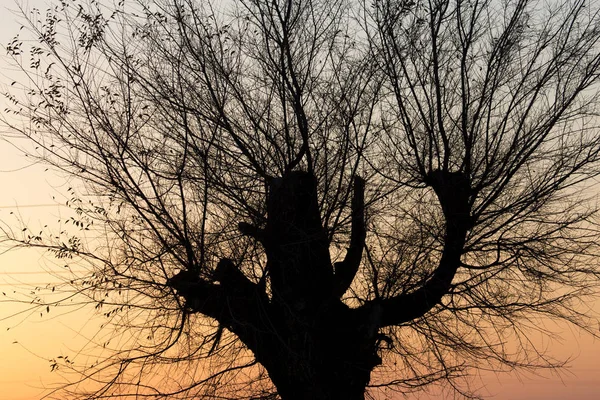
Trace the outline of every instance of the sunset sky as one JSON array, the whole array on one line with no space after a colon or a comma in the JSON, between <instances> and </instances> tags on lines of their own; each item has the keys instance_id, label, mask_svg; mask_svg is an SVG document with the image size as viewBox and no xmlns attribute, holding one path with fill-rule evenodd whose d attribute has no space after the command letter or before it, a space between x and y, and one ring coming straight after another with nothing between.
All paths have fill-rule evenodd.
<instances>
[{"instance_id":1,"label":"sunset sky","mask_svg":"<svg viewBox=\"0 0 600 400\"><path fill-rule=\"evenodd\" d=\"M48 254L31 250L20 250L0 254L0 340L0 400L30 400L39 399L48 392L48 388L61 383L61 377L56 373L51 373L49 359L62 355L76 356L86 345L100 323L92 307L71 311L63 316L38 310L28 311L27 304L17 304L14 300L25 299L33 286L44 286L58 282L58 278L47 273L58 269ZM600 398L600 342L574 328L560 326L561 337L547 344L551 355L561 359L572 359L568 367L556 373L541 372L537 376L526 372L500 374L485 372L482 379L485 386L480 392L487 399L510 400L554 400L567 399L596 400ZM33 226L53 223L69 210L62 205L68 184L64 177L57 176L42 165L31 165L24 155L4 140L0 141L0 221L11 225L17 215ZM0 40L4 46L18 31L20 25L8 9L16 9L11 0L2 0L0 7ZM0 83L3 93L11 81L11 71L6 69L6 63L3 59L0 63ZM40 0L28 0L27 6L45 10L47 2ZM421 397L409 396L408 399L430 398L425 394ZM595 308L600 310L600 300ZM405 398L398 394L397 399Z\"/></svg>"}]
</instances>

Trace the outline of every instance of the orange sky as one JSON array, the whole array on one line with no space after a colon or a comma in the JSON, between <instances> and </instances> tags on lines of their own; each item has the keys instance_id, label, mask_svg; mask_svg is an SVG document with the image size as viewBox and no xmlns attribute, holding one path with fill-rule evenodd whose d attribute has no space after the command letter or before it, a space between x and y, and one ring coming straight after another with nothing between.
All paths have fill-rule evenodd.
<instances>
[{"instance_id":1,"label":"orange sky","mask_svg":"<svg viewBox=\"0 0 600 400\"><path fill-rule=\"evenodd\" d=\"M50 372L49 358L62 354L72 354L85 344L84 332L93 330L97 323L92 317L92 311L85 310L58 317L50 313L41 316L36 312L26 317L2 319L19 310L19 306L6 301L7 297L0 294L0 400L38 400L44 392L44 388L57 382L58 375ZM485 390L481 391L485 398L504 400L559 400L567 399L596 400L600 398L600 341L574 331L564 330L562 341L556 341L551 346L552 354L561 358L575 357L568 369L563 370L560 377L546 373L540 376L505 374L497 375L489 373L484 375ZM8 144L0 140L0 221L14 217L15 205L21 206L20 213L28 221L33 224L55 218L61 211L61 206L23 207L29 205L44 205L56 203L51 197L61 192L61 180L38 166L14 171L27 165L27 160ZM9 297L28 292L20 282L44 283L57 281L55 277L49 276L43 269L53 268L47 264L39 253L30 250L0 255L0 292L5 292ZM0 40L5 44L19 28L10 13L0 8ZM44 0L29 0L29 5L43 8ZM4 73L0 77L0 86L10 84L9 78ZM14 8L5 0L0 7Z\"/></svg>"}]
</instances>

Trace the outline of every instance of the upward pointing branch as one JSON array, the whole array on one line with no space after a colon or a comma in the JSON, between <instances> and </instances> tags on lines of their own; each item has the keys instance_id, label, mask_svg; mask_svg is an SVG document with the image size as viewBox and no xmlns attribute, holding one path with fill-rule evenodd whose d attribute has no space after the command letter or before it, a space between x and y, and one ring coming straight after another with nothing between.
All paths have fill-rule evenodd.
<instances>
[{"instance_id":1,"label":"upward pointing branch","mask_svg":"<svg viewBox=\"0 0 600 400\"><path fill-rule=\"evenodd\" d=\"M467 231L472 227L472 220L470 214L470 184L468 178L462 173L437 170L428 174L426 183L433 188L441 205L446 222L445 227L444 246L439 264L430 279L421 287L413 292L382 300L375 300L364 305L368 309L376 306L381 313L380 320L380 326L397 325L421 317L438 304L451 287L452 281L460 264L460 260L465 242Z\"/></svg>"},{"instance_id":2,"label":"upward pointing branch","mask_svg":"<svg viewBox=\"0 0 600 400\"><path fill-rule=\"evenodd\" d=\"M343 261L335 264L334 296L340 297L345 293L350 286L357 272L361 262L363 249L365 244L366 232L364 214L364 194L365 184L364 179L357 176L354 178L353 191L353 195L351 205L351 234L350 245Z\"/></svg>"}]
</instances>

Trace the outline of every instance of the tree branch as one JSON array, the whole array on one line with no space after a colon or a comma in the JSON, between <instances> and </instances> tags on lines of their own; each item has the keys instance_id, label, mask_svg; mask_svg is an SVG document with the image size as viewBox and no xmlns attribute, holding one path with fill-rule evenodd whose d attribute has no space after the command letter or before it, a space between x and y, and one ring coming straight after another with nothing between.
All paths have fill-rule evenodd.
<instances>
[{"instance_id":1,"label":"tree branch","mask_svg":"<svg viewBox=\"0 0 600 400\"><path fill-rule=\"evenodd\" d=\"M350 244L345 257L342 262L335 263L334 288L334 295L340 297L348 290L359 268L365 243L366 231L364 213L364 196L365 180L357 176L354 178L353 191L353 195L351 205L351 235Z\"/></svg>"},{"instance_id":2,"label":"tree branch","mask_svg":"<svg viewBox=\"0 0 600 400\"><path fill-rule=\"evenodd\" d=\"M181 296L186 300L186 306L190 308L194 312L198 312L208 316L217 320L223 319L223 305L225 298L225 293L220 286L209 282L199 277L196 272L189 270L184 270L167 280L166 285L172 288Z\"/></svg>"},{"instance_id":3,"label":"tree branch","mask_svg":"<svg viewBox=\"0 0 600 400\"><path fill-rule=\"evenodd\" d=\"M191 271L182 271L167 281L167 285L176 290L178 294L185 298L187 307L193 312L197 312L215 319L222 325L235 333L253 352L260 344L260 334L265 331L261 321L266 321L264 317L267 313L268 299L255 283L251 282L230 259L223 258L219 263L214 273L214 278L219 284L211 283L201 278Z\"/></svg>"},{"instance_id":4,"label":"tree branch","mask_svg":"<svg viewBox=\"0 0 600 400\"><path fill-rule=\"evenodd\" d=\"M248 236L254 239L260 243L264 244L265 237L264 230L259 228L252 224L244 222L240 222L238 225L239 230L243 235Z\"/></svg>"},{"instance_id":5,"label":"tree branch","mask_svg":"<svg viewBox=\"0 0 600 400\"><path fill-rule=\"evenodd\" d=\"M444 246L439 264L431 277L422 287L411 293L399 295L388 299L371 301L363 306L370 310L375 308L380 310L380 326L397 325L421 317L439 303L441 299L449 290L456 272L460 265L460 260L465 242L467 232L472 226L472 219L470 215L470 196L471 192L469 180L463 173L442 171L437 170L428 174L425 182L433 188L440 202L446 221L445 227Z\"/></svg>"}]
</instances>

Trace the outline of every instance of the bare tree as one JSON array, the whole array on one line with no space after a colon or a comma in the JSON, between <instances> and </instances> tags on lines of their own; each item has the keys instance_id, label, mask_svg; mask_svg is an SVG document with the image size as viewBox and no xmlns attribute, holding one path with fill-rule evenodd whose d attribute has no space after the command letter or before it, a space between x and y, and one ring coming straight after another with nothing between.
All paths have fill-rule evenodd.
<instances>
[{"instance_id":1,"label":"bare tree","mask_svg":"<svg viewBox=\"0 0 600 400\"><path fill-rule=\"evenodd\" d=\"M101 225L104 242L82 239L78 234L52 241L41 234L8 235L26 246L48 246L59 257L76 257L93 262L92 275L68 282L104 312L124 340L99 363L80 367L96 398L130 395L178 398L210 397L306 399L361 399L381 386L409 391L442 380L463 396L475 396L456 380L473 368L557 366L525 338L542 316L566 320L586 329L588 318L580 303L595 291L598 276L593 181L599 170L600 20L597 5L587 1L468 0L350 2L343 0L246 0L224 5L183 0L106 4L65 0L44 15L28 19L39 43L29 46L17 37L6 48L29 77L25 96L7 94L24 125L5 118L5 123L38 146L36 157L79 178L94 204L74 195L75 227L85 231Z\"/></svg>"}]
</instances>

